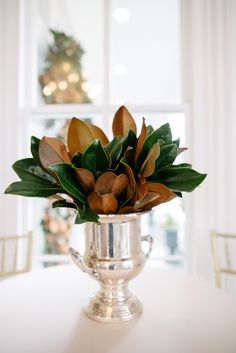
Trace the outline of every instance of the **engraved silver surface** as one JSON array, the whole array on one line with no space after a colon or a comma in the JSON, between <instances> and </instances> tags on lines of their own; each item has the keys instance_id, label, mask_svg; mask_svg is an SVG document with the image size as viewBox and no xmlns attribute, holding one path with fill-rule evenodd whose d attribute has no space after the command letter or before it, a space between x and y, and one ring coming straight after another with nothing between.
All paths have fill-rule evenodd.
<instances>
[{"instance_id":1,"label":"engraved silver surface","mask_svg":"<svg viewBox=\"0 0 236 353\"><path fill-rule=\"evenodd\" d=\"M85 252L84 257L77 251L70 247L69 252L74 262L80 269L99 281L101 288L95 297L92 298L85 310L88 316L95 320L103 322L119 322L128 320L138 317L142 311L142 305L138 299L128 288L128 282L140 273L151 251L153 241L151 236L147 235L141 236L141 214L133 213L134 214L116 215L100 215L100 224L94 223L86 223L85 228ZM143 241L149 242L149 251L145 254L141 246Z\"/></svg>"}]
</instances>

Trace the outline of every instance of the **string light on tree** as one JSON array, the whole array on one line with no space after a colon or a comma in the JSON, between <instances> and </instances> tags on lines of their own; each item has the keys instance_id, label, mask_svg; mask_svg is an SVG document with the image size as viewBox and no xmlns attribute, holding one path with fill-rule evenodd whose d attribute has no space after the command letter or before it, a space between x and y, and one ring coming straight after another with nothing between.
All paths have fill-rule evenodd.
<instances>
[{"instance_id":1,"label":"string light on tree","mask_svg":"<svg viewBox=\"0 0 236 353\"><path fill-rule=\"evenodd\" d=\"M81 66L81 59L84 52L81 46L73 37L68 35L63 32L59 32L54 30L50 30L53 37L53 42L49 45L45 63L45 68L43 73L38 77L42 88L42 95L45 103L90 103L91 99L87 93L86 86L87 83L84 77L84 73Z\"/></svg>"}]
</instances>

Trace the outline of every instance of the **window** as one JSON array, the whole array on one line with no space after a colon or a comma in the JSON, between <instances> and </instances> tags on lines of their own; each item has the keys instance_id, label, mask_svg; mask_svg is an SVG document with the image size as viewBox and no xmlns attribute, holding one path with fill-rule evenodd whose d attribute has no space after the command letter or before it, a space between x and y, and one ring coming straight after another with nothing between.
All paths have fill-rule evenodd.
<instances>
[{"instance_id":1,"label":"window","mask_svg":"<svg viewBox=\"0 0 236 353\"><path fill-rule=\"evenodd\" d=\"M39 137L45 135L51 136L62 135L68 119L75 115L92 121L104 129L111 138L111 120L119 104L125 104L136 119L137 127L141 128L142 116L155 127L169 121L176 136L181 138L181 145L184 146L185 126L185 113L181 99L180 50L180 31L179 0L149 0L145 2L138 0L87 0L37 0L35 15L35 39L37 39L37 49L32 46L31 50L36 50L37 66L32 73L34 80L32 87L36 97L31 113L31 133ZM185 219L182 200L176 199L170 203L159 206L149 215L144 216L143 232L152 234L157 243L151 255L152 264L173 265L177 268L183 266L184 242L184 225ZM63 262L66 246L69 241L81 249L83 243L82 228L71 227L71 215L61 213L56 215L55 210L49 210L47 200L34 202L35 229L38 234L35 247L36 259L47 265ZM74 41L74 50L82 48L84 52L79 60L79 66L65 56L48 59L49 47L54 45L55 36L50 29L62 34L64 41L72 37ZM51 225L51 233L46 231L46 219ZM58 224L65 219L60 230Z\"/></svg>"}]
</instances>

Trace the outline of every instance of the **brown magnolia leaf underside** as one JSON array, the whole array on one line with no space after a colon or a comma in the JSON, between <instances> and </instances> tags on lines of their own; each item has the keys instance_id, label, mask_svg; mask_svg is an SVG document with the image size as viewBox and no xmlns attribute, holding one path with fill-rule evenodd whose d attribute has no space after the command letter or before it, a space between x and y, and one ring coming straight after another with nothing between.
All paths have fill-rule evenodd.
<instances>
[{"instance_id":1,"label":"brown magnolia leaf underside","mask_svg":"<svg viewBox=\"0 0 236 353\"><path fill-rule=\"evenodd\" d=\"M143 117L143 122L141 132L139 136L137 141L137 145L136 147L134 160L137 161L137 159L141 151L145 140L147 136L147 132L146 127L145 120Z\"/></svg>"},{"instance_id":2,"label":"brown magnolia leaf underside","mask_svg":"<svg viewBox=\"0 0 236 353\"><path fill-rule=\"evenodd\" d=\"M46 168L50 165L52 164L65 162L66 163L71 163L71 160L69 155L63 142L60 140L56 138L42 137L44 138L40 141L39 148L39 157L42 164L44 168Z\"/></svg>"},{"instance_id":3,"label":"brown magnolia leaf underside","mask_svg":"<svg viewBox=\"0 0 236 353\"><path fill-rule=\"evenodd\" d=\"M118 213L120 214L133 213L138 211L134 208L135 207L130 206L124 206L126 207L122 207L119 211Z\"/></svg>"},{"instance_id":4,"label":"brown magnolia leaf underside","mask_svg":"<svg viewBox=\"0 0 236 353\"><path fill-rule=\"evenodd\" d=\"M79 181L82 187L86 193L89 193L94 189L95 185L95 181L94 176L92 172L86 169L80 168L76 168L75 171Z\"/></svg>"},{"instance_id":5,"label":"brown magnolia leaf underside","mask_svg":"<svg viewBox=\"0 0 236 353\"><path fill-rule=\"evenodd\" d=\"M155 169L155 162L158 157L159 157L160 153L160 146L159 141L153 145L148 154L145 160L142 165L141 169L141 173L144 177L148 177L152 175L154 173Z\"/></svg>"},{"instance_id":6,"label":"brown magnolia leaf underside","mask_svg":"<svg viewBox=\"0 0 236 353\"><path fill-rule=\"evenodd\" d=\"M95 191L102 195L104 194L111 193L117 196L124 190L128 183L128 178L125 174L121 174L118 176L112 172L106 172L100 176L97 181L95 185Z\"/></svg>"},{"instance_id":7,"label":"brown magnolia leaf underside","mask_svg":"<svg viewBox=\"0 0 236 353\"><path fill-rule=\"evenodd\" d=\"M116 196L118 196L127 186L129 182L129 180L127 176L123 174L122 174L118 176L117 175L112 186L112 193Z\"/></svg>"},{"instance_id":8,"label":"brown magnolia leaf underside","mask_svg":"<svg viewBox=\"0 0 236 353\"><path fill-rule=\"evenodd\" d=\"M79 151L79 152L83 153L88 146L94 141L94 137L92 133L87 124L83 121L77 118L72 118L71 122L70 123L68 131L67 140L68 148L71 156L72 158L75 154L75 153Z\"/></svg>"},{"instance_id":9,"label":"brown magnolia leaf underside","mask_svg":"<svg viewBox=\"0 0 236 353\"><path fill-rule=\"evenodd\" d=\"M88 203L90 208L99 214L107 214L111 213L111 214L116 212L118 205L118 203L114 195L112 194L107 194L101 195L94 191L88 197Z\"/></svg>"},{"instance_id":10,"label":"brown magnolia leaf underside","mask_svg":"<svg viewBox=\"0 0 236 353\"><path fill-rule=\"evenodd\" d=\"M148 189L147 193L143 199L134 206L139 209L146 210L158 205L169 201L176 197L176 196L177 195L164 185L160 183L149 183L148 185Z\"/></svg>"},{"instance_id":11,"label":"brown magnolia leaf underside","mask_svg":"<svg viewBox=\"0 0 236 353\"><path fill-rule=\"evenodd\" d=\"M113 120L112 128L114 136L125 136L130 132L128 131L133 130L136 135L137 130L136 125L136 124L133 118L126 107L125 106L121 106L116 113Z\"/></svg>"},{"instance_id":12,"label":"brown magnolia leaf underside","mask_svg":"<svg viewBox=\"0 0 236 353\"><path fill-rule=\"evenodd\" d=\"M137 193L136 200L138 201L142 199L146 194L148 189L148 184L146 180L143 176L139 175L137 179Z\"/></svg>"},{"instance_id":13,"label":"brown magnolia leaf underside","mask_svg":"<svg viewBox=\"0 0 236 353\"><path fill-rule=\"evenodd\" d=\"M94 139L99 139L101 142L102 146L108 145L109 141L107 137L101 129L95 125L91 124L87 124L90 130L94 137Z\"/></svg>"},{"instance_id":14,"label":"brown magnolia leaf underside","mask_svg":"<svg viewBox=\"0 0 236 353\"><path fill-rule=\"evenodd\" d=\"M132 169L129 165L125 164L123 164L123 166L125 170L127 176L129 180L129 182L127 186L126 197L127 201L132 199L134 197L136 190L136 183L134 175Z\"/></svg>"}]
</instances>

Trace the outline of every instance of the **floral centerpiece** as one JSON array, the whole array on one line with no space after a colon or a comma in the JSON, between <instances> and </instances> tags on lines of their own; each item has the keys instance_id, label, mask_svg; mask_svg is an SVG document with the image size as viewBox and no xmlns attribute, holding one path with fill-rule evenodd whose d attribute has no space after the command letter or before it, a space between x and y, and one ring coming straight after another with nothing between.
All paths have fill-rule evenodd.
<instances>
[{"instance_id":1,"label":"floral centerpiece","mask_svg":"<svg viewBox=\"0 0 236 353\"><path fill-rule=\"evenodd\" d=\"M128 110L123 105L115 114L112 126L114 138L110 141L99 127L76 118L72 119L69 126L67 138L67 146L59 139L51 137L31 138L31 150L33 158L28 158L17 161L12 167L22 181L12 183L7 189L5 193L35 197L48 197L54 199L51 207L69 207L76 211L75 224L86 222L85 237L85 253L83 257L75 249L69 249L72 258L79 267L100 282L101 289L85 309L88 316L93 319L104 322L116 322L132 319L138 316L142 310L142 306L137 297L128 290L128 281L137 275L142 269L151 250L152 244L152 239L149 235L141 236L140 217L143 212L147 211L160 204L171 200L176 197L182 197L182 191L190 192L202 182L206 176L192 169L191 165L186 163L174 164L176 157L186 149L180 147L179 139L173 141L171 130L168 123L154 130L152 126L146 126L144 118L140 134L138 136L135 122ZM143 241L149 242L149 250L145 255L141 245Z\"/></svg>"},{"instance_id":2,"label":"floral centerpiece","mask_svg":"<svg viewBox=\"0 0 236 353\"><path fill-rule=\"evenodd\" d=\"M121 214L135 212L141 212L177 197L181 197L184 191L190 192L202 182L206 176L192 169L191 165L186 163L174 164L175 159L186 148L181 148L179 139L173 141L170 127L168 123L154 130L152 126L146 126L144 118L141 131L138 136L135 122L128 110L123 105L115 114L112 127L114 137L110 142L104 132L98 127L76 118L72 119L69 126L67 138L67 146L59 139L51 137L38 138L33 136L31 140L31 148L32 158L25 158L14 163L13 168L21 180L13 183L6 189L5 193L33 197L48 197L57 199L52 203L52 207L69 207L78 211L75 223L92 222L99 222L99 214Z\"/></svg>"}]
</instances>

